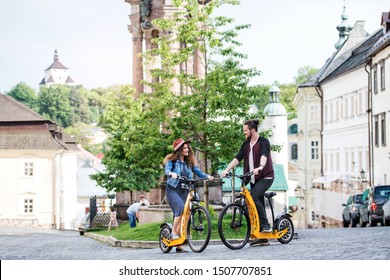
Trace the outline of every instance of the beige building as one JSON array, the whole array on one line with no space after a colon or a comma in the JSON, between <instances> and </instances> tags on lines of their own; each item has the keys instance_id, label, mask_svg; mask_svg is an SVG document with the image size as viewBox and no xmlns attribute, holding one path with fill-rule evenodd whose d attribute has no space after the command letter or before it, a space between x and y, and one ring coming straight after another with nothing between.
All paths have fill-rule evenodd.
<instances>
[{"instance_id":1,"label":"beige building","mask_svg":"<svg viewBox=\"0 0 390 280\"><path fill-rule=\"evenodd\" d=\"M11 226L38 227L58 229L76 229L78 225L76 220L77 214L77 159L79 151L75 142L66 135L61 127L39 115L11 97L0 93L0 226Z\"/></svg>"}]
</instances>

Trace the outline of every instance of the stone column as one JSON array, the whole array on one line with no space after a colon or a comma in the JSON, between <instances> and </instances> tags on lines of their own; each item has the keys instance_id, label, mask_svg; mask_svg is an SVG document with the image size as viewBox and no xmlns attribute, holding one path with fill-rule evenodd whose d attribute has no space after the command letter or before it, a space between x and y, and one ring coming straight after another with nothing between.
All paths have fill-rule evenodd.
<instances>
[{"instance_id":1,"label":"stone column","mask_svg":"<svg viewBox=\"0 0 390 280\"><path fill-rule=\"evenodd\" d=\"M130 33L132 33L133 51L133 55L132 59L133 63L132 68L132 83L137 93L136 97L138 97L140 93L144 92L144 88L142 83L143 77L143 67L142 63L143 59L140 55L142 52L142 47L143 33L141 27L141 22L140 9L139 5L140 1L138 0L124 0L131 5L131 15L129 16L131 23L128 27Z\"/></svg>"}]
</instances>

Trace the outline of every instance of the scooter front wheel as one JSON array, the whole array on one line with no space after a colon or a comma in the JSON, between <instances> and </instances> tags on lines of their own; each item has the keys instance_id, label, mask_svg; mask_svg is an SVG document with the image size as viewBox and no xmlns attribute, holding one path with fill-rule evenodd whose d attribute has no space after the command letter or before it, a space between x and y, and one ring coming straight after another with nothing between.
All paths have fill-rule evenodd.
<instances>
[{"instance_id":1,"label":"scooter front wheel","mask_svg":"<svg viewBox=\"0 0 390 280\"><path fill-rule=\"evenodd\" d=\"M287 232L284 235L277 239L280 243L285 244L289 243L292 239L294 234L294 226L292 221L288 216L284 215L283 215L277 222L276 226L278 231L281 231L287 228Z\"/></svg>"},{"instance_id":2,"label":"scooter front wheel","mask_svg":"<svg viewBox=\"0 0 390 280\"><path fill-rule=\"evenodd\" d=\"M229 248L233 250L240 249L244 247L248 241L250 236L250 221L248 215L240 204L234 203L228 205L223 208L220 214L218 222L218 231L222 242Z\"/></svg>"},{"instance_id":3,"label":"scooter front wheel","mask_svg":"<svg viewBox=\"0 0 390 280\"><path fill-rule=\"evenodd\" d=\"M169 253L172 249L172 247L168 246L163 242L163 238L168 239L172 238L171 237L171 230L169 226L167 225L163 225L161 228L159 238L159 246L162 252L165 253Z\"/></svg>"},{"instance_id":4,"label":"scooter front wheel","mask_svg":"<svg viewBox=\"0 0 390 280\"><path fill-rule=\"evenodd\" d=\"M210 215L206 208L202 206L196 206L192 211L190 218L188 221L187 230L187 235L188 243L192 251L198 253L202 252L207 246L209 242L211 235L211 230L212 228Z\"/></svg>"}]
</instances>

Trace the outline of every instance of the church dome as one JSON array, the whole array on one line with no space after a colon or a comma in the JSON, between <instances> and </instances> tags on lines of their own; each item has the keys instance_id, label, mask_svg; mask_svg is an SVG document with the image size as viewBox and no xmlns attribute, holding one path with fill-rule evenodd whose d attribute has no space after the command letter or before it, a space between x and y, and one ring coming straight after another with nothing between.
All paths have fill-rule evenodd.
<instances>
[{"instance_id":1,"label":"church dome","mask_svg":"<svg viewBox=\"0 0 390 280\"><path fill-rule=\"evenodd\" d=\"M266 105L264 109L264 114L267 115L287 115L287 112L284 106L280 103L270 103Z\"/></svg>"},{"instance_id":2,"label":"church dome","mask_svg":"<svg viewBox=\"0 0 390 280\"><path fill-rule=\"evenodd\" d=\"M279 102L279 98L280 90L276 85L274 85L270 88L269 92L270 98L270 102L265 106L264 111L264 115L274 116L283 115L287 115L287 112L284 106Z\"/></svg>"}]
</instances>

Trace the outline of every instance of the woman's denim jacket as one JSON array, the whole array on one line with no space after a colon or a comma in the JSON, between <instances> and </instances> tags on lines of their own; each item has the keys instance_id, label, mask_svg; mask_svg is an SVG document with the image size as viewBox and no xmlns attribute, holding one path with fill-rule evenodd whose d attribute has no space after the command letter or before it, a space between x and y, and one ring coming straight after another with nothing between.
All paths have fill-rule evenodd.
<instances>
[{"instance_id":1,"label":"woman's denim jacket","mask_svg":"<svg viewBox=\"0 0 390 280\"><path fill-rule=\"evenodd\" d=\"M200 167L195 166L191 169L187 164L182 162L181 160L173 161L169 160L166 164L165 167L164 174L167 175L167 184L175 188L179 183L179 179L175 178L177 179L168 176L170 172L175 173L179 175L182 175L182 170L186 170L187 175L188 173L188 178L192 179L193 177L194 179L194 173L200 178L207 178L208 175L203 172L198 168Z\"/></svg>"}]
</instances>

